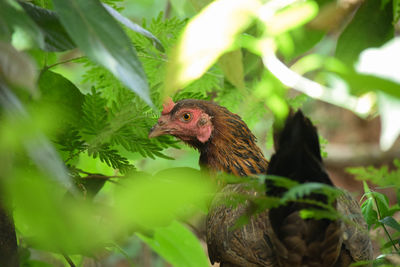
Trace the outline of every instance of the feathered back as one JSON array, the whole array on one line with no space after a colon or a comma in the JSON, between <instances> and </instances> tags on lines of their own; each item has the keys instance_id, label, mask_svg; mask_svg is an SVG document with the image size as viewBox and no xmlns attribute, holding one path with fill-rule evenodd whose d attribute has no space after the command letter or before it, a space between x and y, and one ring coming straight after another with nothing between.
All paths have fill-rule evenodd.
<instances>
[{"instance_id":1,"label":"feathered back","mask_svg":"<svg viewBox=\"0 0 400 267\"><path fill-rule=\"evenodd\" d=\"M267 173L273 175L283 176L294 180L300 183L311 182L318 182L333 185L323 165L320 150L320 146L317 131L309 119L305 117L300 110L295 113L291 113L287 119L283 130L275 132L274 140L276 152L272 157L270 161ZM268 187L267 193L271 195L281 196L284 190L275 187L267 183Z\"/></svg>"},{"instance_id":2,"label":"feathered back","mask_svg":"<svg viewBox=\"0 0 400 267\"><path fill-rule=\"evenodd\" d=\"M271 242L277 252L277 260L280 266L333 266L339 260L342 244L342 233L340 222L326 220L303 220L300 216L300 210L306 208L319 208L313 205L295 202L291 202L270 210L270 221L272 228ZM289 115L282 131L277 133L275 140L276 153L272 156L267 173L273 175L287 177L300 183L317 182L333 185L323 166L322 161L317 131L309 119L305 117L301 111ZM281 197L287 189L279 187L267 182L267 194ZM306 198L326 202L326 196L319 194L312 194Z\"/></svg>"}]
</instances>

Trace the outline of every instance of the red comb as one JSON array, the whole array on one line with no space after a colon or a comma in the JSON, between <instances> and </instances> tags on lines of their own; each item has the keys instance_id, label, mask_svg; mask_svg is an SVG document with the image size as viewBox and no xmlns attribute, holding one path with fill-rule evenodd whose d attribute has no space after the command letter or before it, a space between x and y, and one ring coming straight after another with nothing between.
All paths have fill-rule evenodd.
<instances>
[{"instance_id":1,"label":"red comb","mask_svg":"<svg viewBox=\"0 0 400 267\"><path fill-rule=\"evenodd\" d=\"M164 115L165 115L171 112L171 111L175 105L175 104L172 99L173 98L168 97L164 103L163 105L163 109L161 114Z\"/></svg>"}]
</instances>

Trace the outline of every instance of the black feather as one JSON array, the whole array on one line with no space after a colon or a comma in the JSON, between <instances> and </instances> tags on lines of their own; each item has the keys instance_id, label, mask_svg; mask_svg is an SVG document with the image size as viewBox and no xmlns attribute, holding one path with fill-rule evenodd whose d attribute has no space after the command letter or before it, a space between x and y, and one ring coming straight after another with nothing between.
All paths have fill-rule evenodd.
<instances>
[{"instance_id":1,"label":"black feather","mask_svg":"<svg viewBox=\"0 0 400 267\"><path fill-rule=\"evenodd\" d=\"M330 185L333 185L323 165L320 151L320 147L317 130L308 118L307 119L300 110L295 113L290 114L285 123L283 130L278 133L275 138L275 144L276 152L271 159L268 167L267 174L287 177L300 183L313 182L318 182ZM276 187L267 180L267 194L277 196L281 196L285 192L285 188Z\"/></svg>"}]
</instances>

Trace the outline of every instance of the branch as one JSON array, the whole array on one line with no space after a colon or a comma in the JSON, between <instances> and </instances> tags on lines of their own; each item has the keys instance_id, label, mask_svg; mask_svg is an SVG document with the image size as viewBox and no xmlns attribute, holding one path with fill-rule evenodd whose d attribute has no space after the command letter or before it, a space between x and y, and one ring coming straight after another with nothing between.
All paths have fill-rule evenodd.
<instances>
[{"instance_id":1,"label":"branch","mask_svg":"<svg viewBox=\"0 0 400 267\"><path fill-rule=\"evenodd\" d=\"M384 152L380 150L378 145L360 144L353 145L349 144L330 144L325 148L328 154L328 158L324 160L326 166L331 166L340 167L345 166L372 165L390 162L395 158L400 158L400 152L398 147L394 147L390 150Z\"/></svg>"}]
</instances>

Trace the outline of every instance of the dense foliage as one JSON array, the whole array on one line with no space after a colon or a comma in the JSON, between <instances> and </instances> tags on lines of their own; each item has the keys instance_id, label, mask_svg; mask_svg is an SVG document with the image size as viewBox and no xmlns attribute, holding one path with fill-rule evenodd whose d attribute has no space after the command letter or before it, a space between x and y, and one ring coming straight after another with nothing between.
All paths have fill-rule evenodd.
<instances>
[{"instance_id":1,"label":"dense foliage","mask_svg":"<svg viewBox=\"0 0 400 267\"><path fill-rule=\"evenodd\" d=\"M400 125L397 121L400 114L400 41L399 36L400 0L335 1L323 0L292 1L230 0L172 1L88 0L0 0L0 185L1 193L0 218L7 218L6 213L12 214L13 220L10 225L0 225L1 236L12 236L0 248L12 251L18 246L18 259L9 262L9 266L45 266L65 264L84 266L88 258L111 265L124 258L132 265L143 264L139 259L140 242L146 242L159 256L154 256L159 265L166 261L176 266L208 266L208 260L199 240L182 222L192 220L195 214L205 214L216 185L196 169L179 167L160 171L155 167L142 171L144 162L156 166L159 158L173 160L164 149L182 147L175 139L165 136L148 140L148 131L155 122L166 95L175 99L192 98L213 100L239 114L253 130L260 126L260 122L269 127L273 116L279 121L286 117L290 107L298 108L305 102L321 100L351 111L363 118L379 115L381 119L381 149L386 150L392 146L400 132ZM376 238L381 244L380 258L374 261L375 266L394 263L393 256L400 251L400 225L394 215L399 209L400 202L390 207L387 196L370 190L365 182L365 197L362 204L363 213L370 228L382 228L384 233ZM393 187L399 195L399 161L395 160L395 170L369 168L353 168L348 171L360 179L385 187ZM326 193L332 201L338 194L337 190L319 185L297 186L282 180L291 190L280 200L264 198L254 199L261 209L295 199L316 190ZM335 217L334 212L304 211L302 215L312 217ZM140 25L126 18L131 15L142 20ZM191 160L186 166L196 166L196 159ZM250 181L263 190L263 183ZM18 242L12 239L14 228L14 224ZM130 15L129 10L142 11ZM288 94L291 87L297 94ZM145 158L157 159L148 163ZM0 261L6 261L0 252Z\"/></svg>"}]
</instances>

